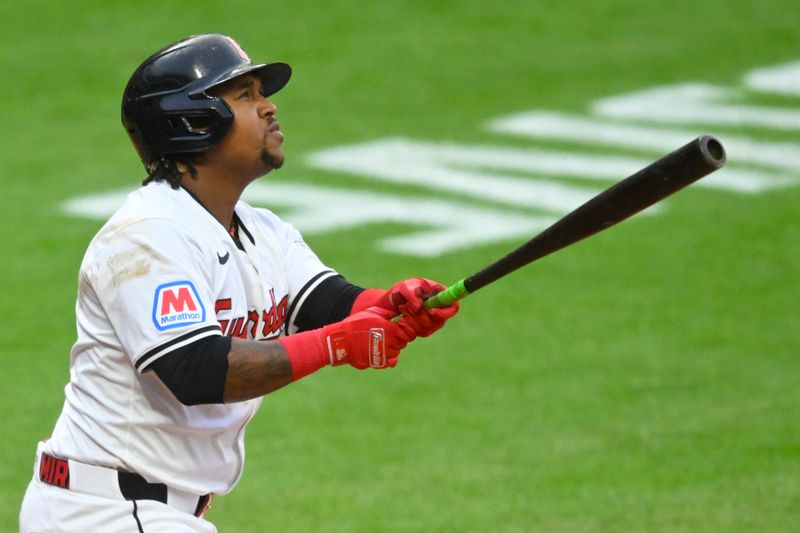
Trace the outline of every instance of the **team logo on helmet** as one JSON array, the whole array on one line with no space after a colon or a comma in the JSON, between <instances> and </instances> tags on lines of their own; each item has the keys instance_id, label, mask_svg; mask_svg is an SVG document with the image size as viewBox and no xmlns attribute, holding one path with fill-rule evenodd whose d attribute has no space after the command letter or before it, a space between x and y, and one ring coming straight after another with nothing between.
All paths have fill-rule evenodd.
<instances>
[{"instance_id":1,"label":"team logo on helmet","mask_svg":"<svg viewBox=\"0 0 800 533\"><path fill-rule=\"evenodd\" d=\"M232 46L237 52L241 58L248 62L252 62L250 58L247 54L235 40L230 37L226 36L224 37L229 41Z\"/></svg>"}]
</instances>

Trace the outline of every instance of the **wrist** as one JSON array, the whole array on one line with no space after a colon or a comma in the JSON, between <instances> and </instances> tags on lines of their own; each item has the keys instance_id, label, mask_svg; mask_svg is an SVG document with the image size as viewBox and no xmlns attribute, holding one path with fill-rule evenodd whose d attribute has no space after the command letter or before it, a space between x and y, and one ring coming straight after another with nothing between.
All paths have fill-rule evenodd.
<instances>
[{"instance_id":1,"label":"wrist","mask_svg":"<svg viewBox=\"0 0 800 533\"><path fill-rule=\"evenodd\" d=\"M364 290L358 295L354 301L350 312L350 316L354 314L376 305L384 298L387 293L388 292L382 289L369 288Z\"/></svg>"},{"instance_id":2,"label":"wrist","mask_svg":"<svg viewBox=\"0 0 800 533\"><path fill-rule=\"evenodd\" d=\"M330 358L323 339L322 330L313 330L296 334L278 339L285 351L291 365L293 382L315 372L330 363Z\"/></svg>"}]
</instances>

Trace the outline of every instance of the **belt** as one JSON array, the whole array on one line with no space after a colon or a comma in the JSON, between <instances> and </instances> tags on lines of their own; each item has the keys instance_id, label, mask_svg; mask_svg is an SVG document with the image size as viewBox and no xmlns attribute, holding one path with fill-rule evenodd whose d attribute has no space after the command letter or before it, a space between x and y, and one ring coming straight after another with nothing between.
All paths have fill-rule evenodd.
<instances>
[{"instance_id":1,"label":"belt","mask_svg":"<svg viewBox=\"0 0 800 533\"><path fill-rule=\"evenodd\" d=\"M181 511L200 517L207 511L210 506L212 495L208 494L200 496L189 492L176 489L160 483L149 483L140 475L99 466L82 463L74 460L57 458L40 451L37 455L35 475L41 482L66 489L101 497L129 500L155 500Z\"/></svg>"}]
</instances>

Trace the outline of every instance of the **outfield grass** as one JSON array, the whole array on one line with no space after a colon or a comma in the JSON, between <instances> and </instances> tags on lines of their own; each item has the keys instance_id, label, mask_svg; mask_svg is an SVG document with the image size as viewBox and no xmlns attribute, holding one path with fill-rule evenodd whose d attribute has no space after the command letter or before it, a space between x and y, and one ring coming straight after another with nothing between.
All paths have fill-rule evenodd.
<instances>
[{"instance_id":1,"label":"outfield grass","mask_svg":"<svg viewBox=\"0 0 800 533\"><path fill-rule=\"evenodd\" d=\"M752 195L693 188L672 199L662 215L638 218L557 254L463 301L463 313L438 335L410 345L396 371L370 374L347 369L325 370L268 398L249 430L247 471L234 493L217 499L209 516L223 532L310 531L796 531L800 522L800 257L799 186ZM101 222L64 216L58 207L65 198L128 187L141 179L141 170L119 123L119 97L131 71L151 50L187 34L218 31L237 37L254 58L283 59L296 69L291 85L277 96L288 164L272 179L414 194L434 194L419 186L393 186L310 168L303 159L315 150L387 137L524 147L536 143L488 135L484 125L489 118L534 108L580 113L597 98L686 80L734 86L752 68L800 59L800 7L784 0L688 1L573 3L373 2L140 2L125 4L51 1L8 2L0 6L3 124L0 158L4 289L0 346L6 365L0 377L5 424L0 471L0 531L13 531L37 441L51 430L62 404L74 327L76 273L83 251ZM515 242L481 246L431 259L394 255L374 249L377 237L409 231L404 225L383 224L306 238L323 259L358 284L380 287L412 274L453 282L507 251ZM797 133L739 127L713 129L714 134L800 142ZM799 99L781 98L781 105L797 110Z\"/></svg>"}]
</instances>

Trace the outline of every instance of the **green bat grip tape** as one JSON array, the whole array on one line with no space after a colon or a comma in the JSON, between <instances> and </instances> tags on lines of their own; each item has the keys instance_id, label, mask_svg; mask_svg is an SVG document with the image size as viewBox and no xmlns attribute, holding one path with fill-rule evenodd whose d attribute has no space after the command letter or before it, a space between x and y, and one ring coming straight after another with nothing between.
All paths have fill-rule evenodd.
<instances>
[{"instance_id":1,"label":"green bat grip tape","mask_svg":"<svg viewBox=\"0 0 800 533\"><path fill-rule=\"evenodd\" d=\"M469 295L470 293L465 286L465 280L463 279L443 290L425 301L425 308L441 307L445 307Z\"/></svg>"}]
</instances>

